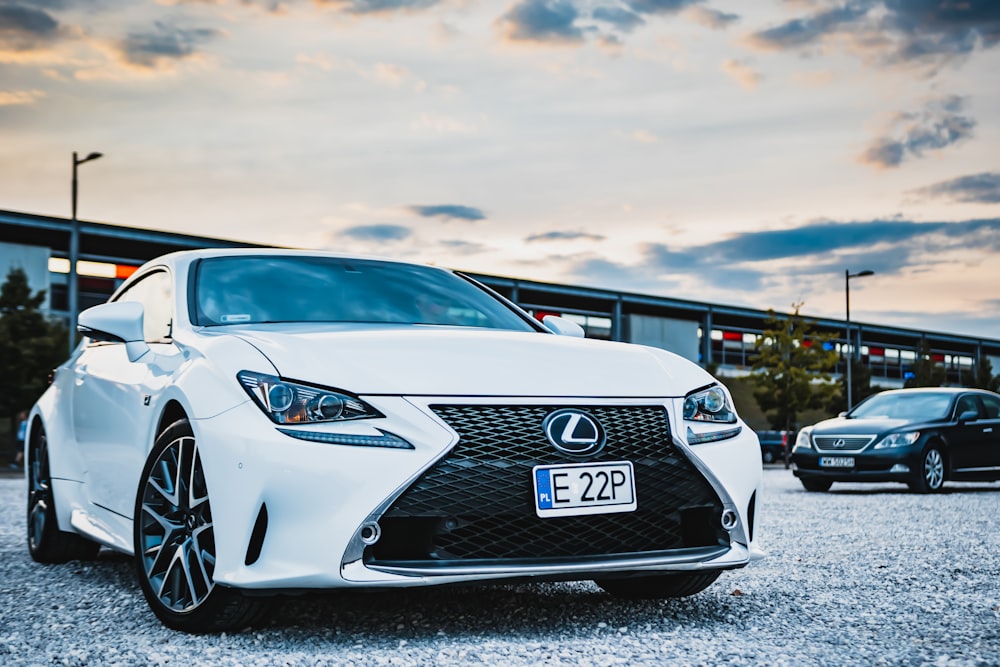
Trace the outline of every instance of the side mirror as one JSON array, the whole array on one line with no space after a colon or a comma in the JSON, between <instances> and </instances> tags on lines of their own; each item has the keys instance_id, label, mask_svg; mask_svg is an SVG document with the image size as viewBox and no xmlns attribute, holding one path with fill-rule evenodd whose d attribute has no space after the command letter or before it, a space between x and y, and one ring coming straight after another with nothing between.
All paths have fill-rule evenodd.
<instances>
[{"instance_id":1,"label":"side mirror","mask_svg":"<svg viewBox=\"0 0 1000 667\"><path fill-rule=\"evenodd\" d=\"M958 420L961 423L963 423L971 421L975 421L978 417L978 411L974 410L966 410L959 415Z\"/></svg>"},{"instance_id":2,"label":"side mirror","mask_svg":"<svg viewBox=\"0 0 1000 667\"><path fill-rule=\"evenodd\" d=\"M580 325L567 319L553 315L547 315L542 320L544 325L556 334L574 337L585 338L585 331Z\"/></svg>"},{"instance_id":3,"label":"side mirror","mask_svg":"<svg viewBox=\"0 0 1000 667\"><path fill-rule=\"evenodd\" d=\"M95 306L80 313L78 320L78 331L83 335L98 341L124 343L129 360L135 362L151 349L145 342L143 329L144 309L139 302L115 302Z\"/></svg>"},{"instance_id":4,"label":"side mirror","mask_svg":"<svg viewBox=\"0 0 1000 667\"><path fill-rule=\"evenodd\" d=\"M846 417L847 413L846 411L840 411L837 416L840 418L842 418Z\"/></svg>"}]
</instances>

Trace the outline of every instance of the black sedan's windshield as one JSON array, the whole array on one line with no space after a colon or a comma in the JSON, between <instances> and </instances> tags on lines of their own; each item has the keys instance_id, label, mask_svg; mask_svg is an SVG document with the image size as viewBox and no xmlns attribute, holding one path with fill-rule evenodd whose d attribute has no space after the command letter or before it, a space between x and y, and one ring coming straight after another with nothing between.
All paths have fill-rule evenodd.
<instances>
[{"instance_id":1,"label":"black sedan's windshield","mask_svg":"<svg viewBox=\"0 0 1000 667\"><path fill-rule=\"evenodd\" d=\"M903 419L913 421L940 419L947 416L953 395L948 393L921 392L917 393L895 393L887 392L874 395L856 407L848 416L852 418L866 419L877 418Z\"/></svg>"},{"instance_id":2,"label":"black sedan's windshield","mask_svg":"<svg viewBox=\"0 0 1000 667\"><path fill-rule=\"evenodd\" d=\"M195 275L192 320L202 326L282 322L386 323L465 326L524 331L536 331L527 321L487 292L453 273L431 267L399 263L339 258L277 255L273 256L230 256L204 259L198 264Z\"/></svg>"}]
</instances>

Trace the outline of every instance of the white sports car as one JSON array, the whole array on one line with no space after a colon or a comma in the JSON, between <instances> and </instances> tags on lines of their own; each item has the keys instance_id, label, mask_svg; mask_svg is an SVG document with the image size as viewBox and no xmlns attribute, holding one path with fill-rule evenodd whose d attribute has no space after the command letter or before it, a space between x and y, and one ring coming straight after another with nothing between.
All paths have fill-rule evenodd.
<instances>
[{"instance_id":1,"label":"white sports car","mask_svg":"<svg viewBox=\"0 0 1000 667\"><path fill-rule=\"evenodd\" d=\"M582 329L565 319L547 317L544 325L497 294L461 274L428 266L300 251L213 250L175 253L145 264L104 304L80 313L81 342L31 412L26 446L29 550L36 562L58 562L95 556L101 546L134 555L140 585L153 612L169 627L198 633L247 627L261 616L271 595L308 589L418 586L511 579L592 580L614 596L677 597L701 592L726 569L739 568L762 556L754 529L762 462L757 437L738 418L727 390L697 365L657 348L582 339Z\"/></svg>"}]
</instances>

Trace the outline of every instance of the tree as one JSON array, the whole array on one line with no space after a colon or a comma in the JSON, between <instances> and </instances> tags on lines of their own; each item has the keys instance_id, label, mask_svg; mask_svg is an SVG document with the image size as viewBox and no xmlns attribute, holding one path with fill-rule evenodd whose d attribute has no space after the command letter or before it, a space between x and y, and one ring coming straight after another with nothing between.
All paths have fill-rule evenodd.
<instances>
[{"instance_id":1,"label":"tree","mask_svg":"<svg viewBox=\"0 0 1000 667\"><path fill-rule=\"evenodd\" d=\"M65 358L67 328L60 323L49 320L39 309L45 298L45 291L32 294L25 272L20 268L12 268L0 289L0 375L4 380L0 385L0 416L14 417L20 411L29 409L46 388L49 372Z\"/></svg>"},{"instance_id":2,"label":"tree","mask_svg":"<svg viewBox=\"0 0 1000 667\"><path fill-rule=\"evenodd\" d=\"M778 317L773 310L769 311L768 326L755 344L756 355L753 365L754 396L774 429L795 430L799 414L808 409L821 407L833 391L828 372L835 367L838 356L832 344L833 335L813 333L813 323L800 316L801 303L793 304L793 313L786 317Z\"/></svg>"},{"instance_id":3,"label":"tree","mask_svg":"<svg viewBox=\"0 0 1000 667\"><path fill-rule=\"evenodd\" d=\"M962 385L972 388L989 389L987 390L996 391L1000 390L1000 375L994 376L991 362L985 354L980 354L978 364L971 370L963 371L961 375Z\"/></svg>"},{"instance_id":4,"label":"tree","mask_svg":"<svg viewBox=\"0 0 1000 667\"><path fill-rule=\"evenodd\" d=\"M881 386L871 384L871 370L868 365L858 359L850 359L851 369L851 389L852 401L855 406L865 398L883 390ZM846 390L847 386L847 374L844 373L842 379L837 385L837 390L832 395L827 407L828 411L834 414L847 410Z\"/></svg>"},{"instance_id":5,"label":"tree","mask_svg":"<svg viewBox=\"0 0 1000 667\"><path fill-rule=\"evenodd\" d=\"M928 341L923 340L917 352L916 358L911 365L904 384L904 388L925 387L941 387L947 379L946 368L934 361Z\"/></svg>"}]
</instances>

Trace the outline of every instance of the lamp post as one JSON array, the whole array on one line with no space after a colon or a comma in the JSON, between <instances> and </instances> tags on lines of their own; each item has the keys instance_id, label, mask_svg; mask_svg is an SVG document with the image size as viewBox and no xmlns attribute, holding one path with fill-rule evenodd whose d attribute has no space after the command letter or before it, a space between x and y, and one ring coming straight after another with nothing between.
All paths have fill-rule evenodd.
<instances>
[{"instance_id":1,"label":"lamp post","mask_svg":"<svg viewBox=\"0 0 1000 667\"><path fill-rule=\"evenodd\" d=\"M69 251L68 304L70 326L68 334L68 347L70 355L75 347L77 322L79 306L79 298L77 264L79 259L80 231L77 215L78 184L77 171L79 166L89 161L99 159L104 154L97 152L92 152L82 159L78 158L77 152L72 153L71 227Z\"/></svg>"},{"instance_id":2,"label":"lamp post","mask_svg":"<svg viewBox=\"0 0 1000 667\"><path fill-rule=\"evenodd\" d=\"M845 287L846 317L845 321L846 327L846 337L848 349L846 372L847 398L847 408L848 412L853 406L852 395L852 367L854 359L854 347L851 333L850 316L850 294L849 289L850 279L874 275L874 271L868 270L864 270L854 274L850 274L849 270L845 270Z\"/></svg>"}]
</instances>

